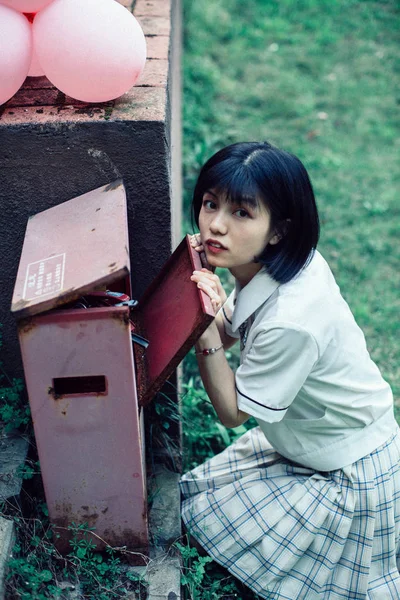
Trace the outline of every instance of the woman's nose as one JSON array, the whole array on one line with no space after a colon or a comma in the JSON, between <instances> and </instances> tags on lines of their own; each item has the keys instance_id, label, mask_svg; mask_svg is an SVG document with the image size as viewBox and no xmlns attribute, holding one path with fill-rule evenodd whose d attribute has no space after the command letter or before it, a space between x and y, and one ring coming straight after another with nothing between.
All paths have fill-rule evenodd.
<instances>
[{"instance_id":1,"label":"woman's nose","mask_svg":"<svg viewBox=\"0 0 400 600\"><path fill-rule=\"evenodd\" d=\"M214 233L225 234L227 231L227 226L226 219L223 214L220 211L219 213L215 215L210 224L210 230Z\"/></svg>"}]
</instances>

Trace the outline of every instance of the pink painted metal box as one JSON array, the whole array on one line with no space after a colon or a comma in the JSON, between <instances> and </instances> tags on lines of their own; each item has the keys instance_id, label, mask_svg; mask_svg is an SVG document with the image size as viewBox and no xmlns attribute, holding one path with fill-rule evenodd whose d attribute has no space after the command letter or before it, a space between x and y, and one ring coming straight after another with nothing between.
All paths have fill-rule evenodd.
<instances>
[{"instance_id":1,"label":"pink painted metal box","mask_svg":"<svg viewBox=\"0 0 400 600\"><path fill-rule=\"evenodd\" d=\"M131 296L130 270L125 188L120 180L33 216L28 223L11 308L16 316L27 387L50 519L57 532L56 544L61 551L68 551L72 524L87 523L94 528L93 540L99 550L109 543L147 553L149 540L148 532L143 425L140 406L148 403L173 371L186 352L213 318L213 311L208 300L188 279L192 270L200 267L199 258L190 248L188 240L184 240L133 312L128 302L98 302L91 306L92 292L109 290ZM135 332L149 339L148 349L131 342Z\"/></svg>"}]
</instances>

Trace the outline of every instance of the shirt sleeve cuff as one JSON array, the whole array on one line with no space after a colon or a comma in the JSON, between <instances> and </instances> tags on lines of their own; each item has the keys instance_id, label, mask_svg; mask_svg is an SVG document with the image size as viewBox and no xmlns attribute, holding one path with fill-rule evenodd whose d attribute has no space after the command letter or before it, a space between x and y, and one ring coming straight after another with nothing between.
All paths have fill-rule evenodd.
<instances>
[{"instance_id":1,"label":"shirt sleeve cuff","mask_svg":"<svg viewBox=\"0 0 400 600\"><path fill-rule=\"evenodd\" d=\"M290 406L279 408L262 404L246 395L240 391L236 384L237 400L238 409L260 420L268 422L278 422L282 420Z\"/></svg>"}]
</instances>

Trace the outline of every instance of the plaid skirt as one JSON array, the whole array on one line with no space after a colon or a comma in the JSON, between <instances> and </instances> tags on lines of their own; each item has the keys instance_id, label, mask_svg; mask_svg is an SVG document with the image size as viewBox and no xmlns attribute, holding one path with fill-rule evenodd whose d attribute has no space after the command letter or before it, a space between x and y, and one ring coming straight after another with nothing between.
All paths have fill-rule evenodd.
<instances>
[{"instance_id":1,"label":"plaid skirt","mask_svg":"<svg viewBox=\"0 0 400 600\"><path fill-rule=\"evenodd\" d=\"M262 598L274 600L400 600L400 475L400 433L395 433L384 445L350 466L330 472L320 472L292 463L273 450L260 429L256 426L220 454L184 475L181 481L183 497L182 516L187 529L214 560L224 567Z\"/></svg>"}]
</instances>

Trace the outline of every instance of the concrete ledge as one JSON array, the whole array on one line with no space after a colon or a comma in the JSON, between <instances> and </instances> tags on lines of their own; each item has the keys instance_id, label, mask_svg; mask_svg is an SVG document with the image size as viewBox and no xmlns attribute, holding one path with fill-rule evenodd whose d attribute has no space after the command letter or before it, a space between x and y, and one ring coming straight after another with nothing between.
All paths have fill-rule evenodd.
<instances>
[{"instance_id":1,"label":"concrete ledge","mask_svg":"<svg viewBox=\"0 0 400 600\"><path fill-rule=\"evenodd\" d=\"M166 95L169 70L169 58L171 27L171 0L138 1L136 4L130 0L117 0L130 11L134 5L134 12L145 34L147 47L147 59L143 73L135 86L121 97L113 101L93 105L70 98L61 92L45 77L28 77L20 89L0 110L0 119L4 124L49 123L57 121L82 122L88 119L98 120L109 119L112 113L113 120L165 121ZM143 87L153 89L144 91ZM24 109L16 111L17 108Z\"/></svg>"},{"instance_id":2,"label":"concrete ledge","mask_svg":"<svg viewBox=\"0 0 400 600\"><path fill-rule=\"evenodd\" d=\"M8 499L19 495L22 487L22 478L18 471L25 461L28 449L28 440L24 438L18 433L4 434L0 439L0 501L5 503ZM15 533L13 521L0 517L0 600L5 599L4 582L7 562L11 555L12 549L15 542Z\"/></svg>"},{"instance_id":3,"label":"concrete ledge","mask_svg":"<svg viewBox=\"0 0 400 600\"><path fill-rule=\"evenodd\" d=\"M132 567L133 571L142 577L148 586L147 600L181 600L181 564L179 556L170 546L181 537L180 497L179 482L180 475L167 469L161 465L157 465L149 486L149 495L151 495L152 504L149 514L149 527L151 540L150 561L147 567ZM133 597L128 600L140 600Z\"/></svg>"},{"instance_id":4,"label":"concrete ledge","mask_svg":"<svg viewBox=\"0 0 400 600\"><path fill-rule=\"evenodd\" d=\"M5 596L4 585L4 579L6 568L7 562L11 555L13 546L15 541L15 537L14 524L13 522L2 517L0 517L0 600L4 600Z\"/></svg>"},{"instance_id":5,"label":"concrete ledge","mask_svg":"<svg viewBox=\"0 0 400 600\"><path fill-rule=\"evenodd\" d=\"M178 557L173 557L166 555L163 557L159 557L157 561L150 567L147 577L149 586L147 600L181 600L180 586L181 566Z\"/></svg>"},{"instance_id":6,"label":"concrete ledge","mask_svg":"<svg viewBox=\"0 0 400 600\"><path fill-rule=\"evenodd\" d=\"M180 476L178 473L172 472L160 466L157 470L153 479L150 483L150 493L152 497L152 504L149 514L149 525L153 548L160 547L164 549L180 538L181 532L180 499L179 480Z\"/></svg>"},{"instance_id":7,"label":"concrete ledge","mask_svg":"<svg viewBox=\"0 0 400 600\"><path fill-rule=\"evenodd\" d=\"M157 559L153 560L148 567L132 567L130 568L143 582L147 587L147 593L145 600L180 600L181 596L181 588L180 584L181 568L179 558L163 553L158 556ZM127 596L127 600L144 600L143 594L140 596L135 593L131 593ZM76 600L72 597L67 600ZM83 600L83 598L78 599Z\"/></svg>"},{"instance_id":8,"label":"concrete ledge","mask_svg":"<svg viewBox=\"0 0 400 600\"><path fill-rule=\"evenodd\" d=\"M0 501L4 501L11 497L19 495L22 484L22 478L18 471L25 461L28 449L28 440L17 433L11 433L0 438Z\"/></svg>"}]
</instances>

